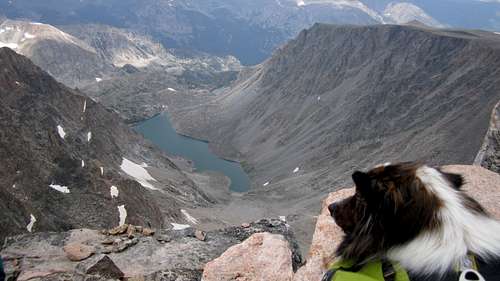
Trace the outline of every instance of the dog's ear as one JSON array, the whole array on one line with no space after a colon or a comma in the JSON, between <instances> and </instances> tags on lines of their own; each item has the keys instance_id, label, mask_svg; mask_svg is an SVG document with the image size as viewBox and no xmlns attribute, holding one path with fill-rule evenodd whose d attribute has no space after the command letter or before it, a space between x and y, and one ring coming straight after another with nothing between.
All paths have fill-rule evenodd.
<instances>
[{"instance_id":1,"label":"dog's ear","mask_svg":"<svg viewBox=\"0 0 500 281\"><path fill-rule=\"evenodd\" d=\"M359 171L355 171L352 176L352 178L356 186L356 187L361 193L366 194L370 193L371 187L371 180L368 174Z\"/></svg>"},{"instance_id":2,"label":"dog's ear","mask_svg":"<svg viewBox=\"0 0 500 281\"><path fill-rule=\"evenodd\" d=\"M464 183L464 179L462 175L451 173L447 173L440 171L447 180L448 182L452 184L452 185L455 189L459 190Z\"/></svg>"},{"instance_id":3,"label":"dog's ear","mask_svg":"<svg viewBox=\"0 0 500 281\"><path fill-rule=\"evenodd\" d=\"M444 172L441 168L437 168L437 169L441 174L452 186L454 188L458 190L460 190L463 185L465 182L464 178L463 176L459 174L451 173Z\"/></svg>"}]
</instances>

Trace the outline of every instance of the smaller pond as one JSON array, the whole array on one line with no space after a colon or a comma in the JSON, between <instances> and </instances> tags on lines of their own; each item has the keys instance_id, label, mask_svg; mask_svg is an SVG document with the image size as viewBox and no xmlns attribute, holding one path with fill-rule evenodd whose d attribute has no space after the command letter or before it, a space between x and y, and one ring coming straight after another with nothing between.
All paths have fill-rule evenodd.
<instances>
[{"instance_id":1,"label":"smaller pond","mask_svg":"<svg viewBox=\"0 0 500 281\"><path fill-rule=\"evenodd\" d=\"M169 154L179 156L191 160L194 166L197 171L214 171L222 173L231 179L230 190L237 192L244 192L248 191L250 185L250 181L247 175L243 170L239 163L226 160L219 158L209 150L207 142L202 141L177 134L166 114L162 114L135 126L134 129Z\"/></svg>"}]
</instances>

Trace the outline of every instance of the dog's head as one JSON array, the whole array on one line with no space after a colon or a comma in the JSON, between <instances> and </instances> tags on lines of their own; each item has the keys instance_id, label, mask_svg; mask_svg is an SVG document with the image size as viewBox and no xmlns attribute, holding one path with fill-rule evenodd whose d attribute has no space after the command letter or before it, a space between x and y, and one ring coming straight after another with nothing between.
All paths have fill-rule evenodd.
<instances>
[{"instance_id":1,"label":"dog's head","mask_svg":"<svg viewBox=\"0 0 500 281\"><path fill-rule=\"evenodd\" d=\"M345 232L345 236L337 251L337 255L346 258L361 261L381 255L390 248L410 241L423 231L439 227L440 223L438 212L443 203L433 191L425 186L416 173L421 165L414 163L401 163L393 165L390 164L379 166L367 172L356 172L351 176L356 186L355 195L342 201L330 205L329 209L336 222ZM461 175L443 174L450 185L458 189L462 183Z\"/></svg>"}]
</instances>

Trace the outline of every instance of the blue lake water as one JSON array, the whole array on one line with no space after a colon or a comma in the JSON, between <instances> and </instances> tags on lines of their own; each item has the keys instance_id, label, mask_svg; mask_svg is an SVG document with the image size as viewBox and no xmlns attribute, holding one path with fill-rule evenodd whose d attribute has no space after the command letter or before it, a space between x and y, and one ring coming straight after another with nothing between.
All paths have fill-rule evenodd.
<instances>
[{"instance_id":1,"label":"blue lake water","mask_svg":"<svg viewBox=\"0 0 500 281\"><path fill-rule=\"evenodd\" d=\"M243 192L248 191L250 185L250 181L247 175L243 170L239 163L226 160L220 158L215 155L209 150L207 142L202 141L177 134L166 114L162 114L137 125L134 129L169 154L179 156L191 160L194 166L197 171L216 171L222 173L231 179L230 190L237 192Z\"/></svg>"}]
</instances>

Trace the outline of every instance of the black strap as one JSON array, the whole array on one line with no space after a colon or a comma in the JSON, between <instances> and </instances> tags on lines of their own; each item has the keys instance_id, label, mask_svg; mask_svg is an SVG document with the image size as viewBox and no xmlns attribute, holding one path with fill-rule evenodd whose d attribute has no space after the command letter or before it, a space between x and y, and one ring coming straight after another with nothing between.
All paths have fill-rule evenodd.
<instances>
[{"instance_id":1,"label":"black strap","mask_svg":"<svg viewBox=\"0 0 500 281\"><path fill-rule=\"evenodd\" d=\"M337 270L336 269L332 269L328 271L323 275L323 277L321 281L331 281Z\"/></svg>"},{"instance_id":2,"label":"black strap","mask_svg":"<svg viewBox=\"0 0 500 281\"><path fill-rule=\"evenodd\" d=\"M396 276L396 272L394 268L392 263L388 260L386 259L382 259L382 270L383 276L385 281L395 281Z\"/></svg>"}]
</instances>

